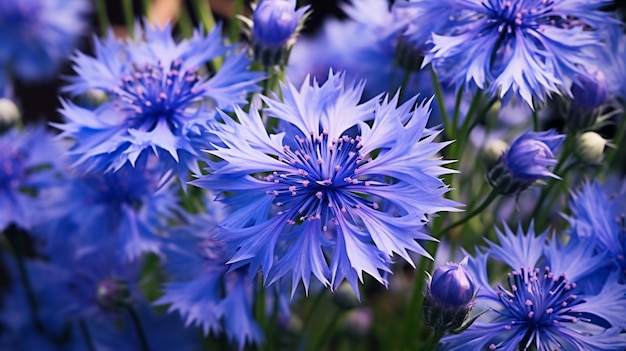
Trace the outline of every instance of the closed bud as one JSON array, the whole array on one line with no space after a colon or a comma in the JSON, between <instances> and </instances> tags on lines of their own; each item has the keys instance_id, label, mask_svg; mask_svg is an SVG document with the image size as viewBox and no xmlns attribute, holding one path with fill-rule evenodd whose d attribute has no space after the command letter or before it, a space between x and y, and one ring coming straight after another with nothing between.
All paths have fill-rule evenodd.
<instances>
[{"instance_id":1,"label":"closed bud","mask_svg":"<svg viewBox=\"0 0 626 351\"><path fill-rule=\"evenodd\" d=\"M578 77L579 82L574 84L572 88L572 96L573 94L572 106L575 108L586 111L591 111L597 109L605 103L608 97L608 89L606 79L604 75L601 71L597 70L591 73L591 77L582 75Z\"/></svg>"},{"instance_id":2,"label":"closed bud","mask_svg":"<svg viewBox=\"0 0 626 351\"><path fill-rule=\"evenodd\" d=\"M501 194L506 195L518 193L526 189L537 181L550 177L559 179L559 177L549 171L547 167L557 163L554 154L563 142L564 136L558 134L553 130L542 132L526 132L513 142L508 150L492 165L488 169L487 178L493 188Z\"/></svg>"},{"instance_id":3,"label":"closed bud","mask_svg":"<svg viewBox=\"0 0 626 351\"><path fill-rule=\"evenodd\" d=\"M424 301L424 321L434 329L442 332L455 330L461 327L466 319L471 309L476 289L473 281L466 269L467 258L459 264L449 263L437 268L431 277L429 286Z\"/></svg>"},{"instance_id":4,"label":"closed bud","mask_svg":"<svg viewBox=\"0 0 626 351\"><path fill-rule=\"evenodd\" d=\"M305 17L308 6L296 10L296 0L263 0L254 11L252 28L253 48L255 59L266 66L282 64L286 63L286 56L289 48L292 44L292 38L295 38L298 28Z\"/></svg>"},{"instance_id":5,"label":"closed bud","mask_svg":"<svg viewBox=\"0 0 626 351\"><path fill-rule=\"evenodd\" d=\"M6 98L0 98L0 132L5 131L11 128L19 122L21 118L21 114L18 108L15 103L11 100Z\"/></svg>"},{"instance_id":6,"label":"closed bud","mask_svg":"<svg viewBox=\"0 0 626 351\"><path fill-rule=\"evenodd\" d=\"M591 131L578 135L576 147L576 156L582 161L591 165L597 165L601 164L604 157L604 149L607 144L607 140L601 137L598 133Z\"/></svg>"}]
</instances>

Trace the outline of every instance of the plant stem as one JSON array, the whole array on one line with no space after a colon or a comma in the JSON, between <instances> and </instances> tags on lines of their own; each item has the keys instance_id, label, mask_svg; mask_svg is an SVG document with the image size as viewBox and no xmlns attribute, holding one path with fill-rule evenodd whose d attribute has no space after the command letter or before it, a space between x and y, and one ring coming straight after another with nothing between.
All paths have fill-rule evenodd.
<instances>
[{"instance_id":1,"label":"plant stem","mask_svg":"<svg viewBox=\"0 0 626 351\"><path fill-rule=\"evenodd\" d=\"M532 111L533 129L536 132L540 130L540 126L538 117L538 113L537 109L533 109Z\"/></svg>"},{"instance_id":2,"label":"plant stem","mask_svg":"<svg viewBox=\"0 0 626 351\"><path fill-rule=\"evenodd\" d=\"M452 229L468 221L474 217L479 214L491 204L499 194L494 188L478 207L471 211L466 216L459 220L449 225L442 230L441 233L446 233Z\"/></svg>"},{"instance_id":3,"label":"plant stem","mask_svg":"<svg viewBox=\"0 0 626 351\"><path fill-rule=\"evenodd\" d=\"M100 32L101 36L102 36L106 35L109 24L108 12L107 11L105 0L96 0L96 3L95 3L98 20L98 24L100 28Z\"/></svg>"},{"instance_id":4,"label":"plant stem","mask_svg":"<svg viewBox=\"0 0 626 351\"><path fill-rule=\"evenodd\" d=\"M437 75L434 69L431 64L430 71L434 89L435 89L435 93L438 105L442 118L444 126L446 133L450 128L450 122L447 110L446 110L444 98L441 84Z\"/></svg>"},{"instance_id":5,"label":"plant stem","mask_svg":"<svg viewBox=\"0 0 626 351\"><path fill-rule=\"evenodd\" d=\"M434 335L429 341L427 345L424 349L424 351L435 351L440 341L444 334L444 332L442 331L436 331Z\"/></svg>"},{"instance_id":6,"label":"plant stem","mask_svg":"<svg viewBox=\"0 0 626 351\"><path fill-rule=\"evenodd\" d=\"M96 351L96 348L93 340L86 324L84 320L80 320L79 325L79 327L87 345L88 350L91 351Z\"/></svg>"},{"instance_id":7,"label":"plant stem","mask_svg":"<svg viewBox=\"0 0 626 351\"><path fill-rule=\"evenodd\" d=\"M231 43L235 43L239 41L240 33L240 24L239 20L236 16L243 14L243 0L234 0L233 7L233 14L229 28L229 38Z\"/></svg>"},{"instance_id":8,"label":"plant stem","mask_svg":"<svg viewBox=\"0 0 626 351\"><path fill-rule=\"evenodd\" d=\"M143 328L140 320L138 315L131 305L130 307L130 304L127 308L132 321L136 329L139 339L142 351L148 351L150 350L144 329Z\"/></svg>"},{"instance_id":9,"label":"plant stem","mask_svg":"<svg viewBox=\"0 0 626 351\"><path fill-rule=\"evenodd\" d=\"M323 346L327 345L331 338L335 327L340 318L341 310L335 307L335 312L328 323L325 323L325 327L320 336L313 344L315 346L309 350L324 350Z\"/></svg>"},{"instance_id":10,"label":"plant stem","mask_svg":"<svg viewBox=\"0 0 626 351\"><path fill-rule=\"evenodd\" d=\"M122 4L125 21L126 26L128 31L131 38L134 38L134 20L133 1L131 0L122 0Z\"/></svg>"}]
</instances>

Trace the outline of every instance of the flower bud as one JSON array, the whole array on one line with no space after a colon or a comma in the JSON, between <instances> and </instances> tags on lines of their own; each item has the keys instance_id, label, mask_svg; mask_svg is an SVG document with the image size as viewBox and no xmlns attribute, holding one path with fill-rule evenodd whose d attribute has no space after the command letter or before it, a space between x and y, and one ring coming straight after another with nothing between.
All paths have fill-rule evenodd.
<instances>
[{"instance_id":1,"label":"flower bud","mask_svg":"<svg viewBox=\"0 0 626 351\"><path fill-rule=\"evenodd\" d=\"M7 130L11 128L19 122L21 118L21 114L18 108L15 103L11 100L6 98L0 98L0 132Z\"/></svg>"},{"instance_id":2,"label":"flower bud","mask_svg":"<svg viewBox=\"0 0 626 351\"><path fill-rule=\"evenodd\" d=\"M591 131L578 135L575 153L580 160L591 165L597 165L601 164L604 157L604 149L607 144L607 140L601 137L598 133Z\"/></svg>"},{"instance_id":3,"label":"flower bud","mask_svg":"<svg viewBox=\"0 0 626 351\"><path fill-rule=\"evenodd\" d=\"M117 311L131 304L131 295L129 287L125 282L115 279L106 279L97 284L96 301L103 309L108 310Z\"/></svg>"},{"instance_id":4,"label":"flower bud","mask_svg":"<svg viewBox=\"0 0 626 351\"><path fill-rule=\"evenodd\" d=\"M500 194L507 195L521 192L538 180L544 179L548 177L559 179L559 177L548 170L547 166L553 165L557 163L554 154L560 146L564 139L564 135L559 135L553 130L542 132L527 132L522 135L512 143L510 148L504 153L496 163L489 167L487 177L490 183Z\"/></svg>"},{"instance_id":5,"label":"flower bud","mask_svg":"<svg viewBox=\"0 0 626 351\"><path fill-rule=\"evenodd\" d=\"M308 6L303 7L296 11L296 0L263 0L257 7L254 12L253 17L252 34L253 38L253 47L255 59L266 66L271 65L284 64L286 59L286 53L291 45L290 40L294 37L298 27L303 19Z\"/></svg>"},{"instance_id":6,"label":"flower bud","mask_svg":"<svg viewBox=\"0 0 626 351\"><path fill-rule=\"evenodd\" d=\"M449 263L437 268L430 279L430 284L424 300L424 322L438 331L452 331L461 327L471 309L476 289L473 281L466 269L467 258L461 264Z\"/></svg>"},{"instance_id":7,"label":"flower bud","mask_svg":"<svg viewBox=\"0 0 626 351\"><path fill-rule=\"evenodd\" d=\"M591 111L596 109L604 104L608 97L608 89L606 79L604 75L601 71L597 70L591 73L591 77L582 75L578 77L579 82L574 84L572 87L572 96L573 94L572 107L586 111Z\"/></svg>"}]
</instances>

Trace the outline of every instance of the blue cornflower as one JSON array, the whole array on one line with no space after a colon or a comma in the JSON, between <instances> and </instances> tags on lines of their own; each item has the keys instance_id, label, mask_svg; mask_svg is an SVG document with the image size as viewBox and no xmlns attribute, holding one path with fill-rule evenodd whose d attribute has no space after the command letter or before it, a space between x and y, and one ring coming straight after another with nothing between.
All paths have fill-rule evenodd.
<instances>
[{"instance_id":1,"label":"blue cornflower","mask_svg":"<svg viewBox=\"0 0 626 351\"><path fill-rule=\"evenodd\" d=\"M343 75L331 73L323 85L307 81L298 89L290 84L282 87L283 101L264 97L267 106L266 115L285 124L284 132L267 134L256 109L248 113L236 108L238 123L224 115L225 124L214 125L217 140L208 153L222 160L210 164L211 173L191 183L224 194L220 199L233 206L234 210L221 224L219 237L235 255L229 261L235 268L248 265L252 275L261 267L266 283L270 284L291 272L292 294L301 280L308 290L311 273L322 283L335 288L346 278L357 293L363 271L385 284L391 256L395 253L412 263L408 250L429 256L416 240L434 240L421 230L430 215L438 211L454 210L458 203L442 198L449 188L437 177L450 171L442 166L449 162L433 156L447 144L433 142L439 131L425 128L429 114L429 101L414 108L417 96L397 108L398 97L381 99L377 98L359 104L365 83L346 83Z\"/></svg>"},{"instance_id":2,"label":"blue cornflower","mask_svg":"<svg viewBox=\"0 0 626 351\"><path fill-rule=\"evenodd\" d=\"M75 46L78 39L88 27L86 15L90 7L89 1L83 0L68 1L58 0L13 0L0 2L0 65L0 71L7 71L8 77L14 75L22 79L32 81L50 78L56 73L60 65L71 53Z\"/></svg>"},{"instance_id":3,"label":"blue cornflower","mask_svg":"<svg viewBox=\"0 0 626 351\"><path fill-rule=\"evenodd\" d=\"M505 151L495 163L489 167L488 174L488 179L491 185L502 194L507 194L518 193L524 190L537 181L543 179L550 177L558 179L560 178L548 170L547 166L555 165L558 161L554 158L554 154L558 149L566 136L560 135L554 130L549 130L542 132L527 132L518 137L511 145L509 149Z\"/></svg>"},{"instance_id":4,"label":"blue cornflower","mask_svg":"<svg viewBox=\"0 0 626 351\"><path fill-rule=\"evenodd\" d=\"M510 92L520 97L531 106L544 101L550 94L570 94L570 82L588 74L584 67L592 58L584 49L601 45L597 29L614 18L599 9L611 1L565 0L414 0L397 6L411 8L415 10L414 25L404 34L407 39L427 48L424 64L432 63L438 73L458 89L462 86L485 89L492 95L505 96Z\"/></svg>"},{"instance_id":5,"label":"blue cornflower","mask_svg":"<svg viewBox=\"0 0 626 351\"><path fill-rule=\"evenodd\" d=\"M575 238L589 238L597 250L607 253L613 264L621 272L622 280L626 281L626 204L623 200L626 189L621 183L621 189L603 189L597 181L583 183L581 189L573 192L569 207L573 214L568 219L572 228L571 235Z\"/></svg>"},{"instance_id":6,"label":"blue cornflower","mask_svg":"<svg viewBox=\"0 0 626 351\"><path fill-rule=\"evenodd\" d=\"M127 163L115 173L88 173L67 181L63 187L47 194L48 200L44 214L46 225L36 228L34 234L46 240L48 253L52 255L56 247L65 245L65 241L71 241L81 253L109 250L117 254L118 259L125 261L134 260L143 253L149 252L159 254L161 250L163 232L168 219L175 219L183 211L177 203L176 187L171 184L161 185L162 179L158 173L161 169L148 164L138 164L134 167Z\"/></svg>"},{"instance_id":7,"label":"blue cornflower","mask_svg":"<svg viewBox=\"0 0 626 351\"><path fill-rule=\"evenodd\" d=\"M172 281L165 284L163 295L155 304L169 304L169 312L178 311L187 325L199 325L205 334L225 332L229 339L241 349L248 343L260 344L264 339L263 332L253 317L252 308L254 284L245 270L237 270L229 272L228 260L225 245L214 238L213 232L219 218L223 218L223 211L215 204L208 203L208 207L217 213L204 214L188 217L190 223L173 229L171 242L165 253L167 260L165 265L166 271L172 276Z\"/></svg>"},{"instance_id":8,"label":"blue cornflower","mask_svg":"<svg viewBox=\"0 0 626 351\"><path fill-rule=\"evenodd\" d=\"M40 208L37 193L56 184L55 174L62 169L62 158L58 156L63 153L63 147L55 141L53 135L48 133L42 125L21 130L14 128L0 135L0 232L12 223L22 228L29 229L39 221Z\"/></svg>"},{"instance_id":9,"label":"blue cornflower","mask_svg":"<svg viewBox=\"0 0 626 351\"><path fill-rule=\"evenodd\" d=\"M170 25L163 28L151 28L147 26L144 31L137 33L137 37L145 37L145 41L122 43L115 39L111 32L105 41L95 40L95 58L79 52L74 58L74 68L78 75L70 78L70 84L65 90L75 96L96 88L108 94L108 100L94 110L82 108L69 101L64 101L61 112L67 123L54 125L63 131L62 136L73 138L76 142L70 153L76 158L76 164L100 171L117 170L127 163L134 165L139 159L153 153L157 155L164 168L164 172L172 170L184 180L189 169L198 170L197 161L202 158L200 150L207 147L204 133L207 123L215 118L215 108L228 109L234 103L246 103L246 94L260 89L256 84L262 77L262 73L248 72L249 61L243 53L237 54L231 52L234 48L223 45L220 26L207 35L197 30L192 38L176 43L172 37ZM212 60L228 53L221 67L214 75L202 73L204 66Z\"/></svg>"},{"instance_id":10,"label":"blue cornflower","mask_svg":"<svg viewBox=\"0 0 626 351\"><path fill-rule=\"evenodd\" d=\"M626 335L620 333L626 319L626 285L619 284L615 273L599 283L599 288L589 290L583 281L594 275L605 263L605 255L596 253L588 241L571 241L565 245L558 237L551 238L546 246L546 233L536 236L531 228L526 234L519 227L516 233L505 227L504 233L498 231L499 244L489 242L489 248L470 260L469 267L479 287L475 309L481 313L471 326L459 334L446 336L441 341L445 350L527 350L534 349L538 351L567 350L623 350L626 345ZM487 258L495 259L507 265L512 271L508 274L506 283L493 288L489 283L487 275Z\"/></svg>"}]
</instances>

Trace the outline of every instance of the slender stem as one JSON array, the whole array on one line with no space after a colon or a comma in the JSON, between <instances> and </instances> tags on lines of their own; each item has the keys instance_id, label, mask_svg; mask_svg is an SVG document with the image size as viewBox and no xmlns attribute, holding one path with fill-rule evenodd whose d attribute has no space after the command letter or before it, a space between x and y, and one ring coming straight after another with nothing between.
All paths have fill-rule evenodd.
<instances>
[{"instance_id":1,"label":"slender stem","mask_svg":"<svg viewBox=\"0 0 626 351\"><path fill-rule=\"evenodd\" d=\"M409 70L404 69L404 72L403 77L400 88L400 94L398 103L400 104L402 103L402 99L406 92L408 83L411 75L413 73Z\"/></svg>"},{"instance_id":2,"label":"slender stem","mask_svg":"<svg viewBox=\"0 0 626 351\"><path fill-rule=\"evenodd\" d=\"M79 327L87 345L87 349L90 351L94 351L98 350L96 348L93 340L86 324L84 320L80 320L79 325Z\"/></svg>"},{"instance_id":3,"label":"slender stem","mask_svg":"<svg viewBox=\"0 0 626 351\"><path fill-rule=\"evenodd\" d=\"M607 153L605 165L610 168L615 161L618 155L623 142L626 135L626 112L625 112L618 129L616 134L611 143L615 145L615 149L608 149Z\"/></svg>"},{"instance_id":4,"label":"slender stem","mask_svg":"<svg viewBox=\"0 0 626 351\"><path fill-rule=\"evenodd\" d=\"M125 22L127 29L131 38L134 38L134 18L133 1L131 0L122 0L122 5L124 14Z\"/></svg>"},{"instance_id":5,"label":"slender stem","mask_svg":"<svg viewBox=\"0 0 626 351\"><path fill-rule=\"evenodd\" d=\"M424 351L435 351L440 341L444 334L444 332L442 331L436 331L432 338L430 339L428 344L427 345L424 349Z\"/></svg>"},{"instance_id":6,"label":"slender stem","mask_svg":"<svg viewBox=\"0 0 626 351\"><path fill-rule=\"evenodd\" d=\"M324 346L327 345L331 338L334 331L334 329L338 322L342 311L335 307L335 312L328 323L325 323L325 327L320 336L313 344L315 346L309 350L325 350Z\"/></svg>"},{"instance_id":7,"label":"slender stem","mask_svg":"<svg viewBox=\"0 0 626 351\"><path fill-rule=\"evenodd\" d=\"M109 19L107 10L105 0L96 0L96 3L95 3L98 21L98 22L100 29L100 33L102 36L106 35L107 29L109 25Z\"/></svg>"},{"instance_id":8,"label":"slender stem","mask_svg":"<svg viewBox=\"0 0 626 351\"><path fill-rule=\"evenodd\" d=\"M204 27L207 32L211 31L215 26L216 22L214 17L208 0L194 0L195 10L199 15L202 23Z\"/></svg>"},{"instance_id":9,"label":"slender stem","mask_svg":"<svg viewBox=\"0 0 626 351\"><path fill-rule=\"evenodd\" d=\"M433 86L435 90L435 94L437 99L438 106L440 110L446 133L450 130L450 122L447 110L446 110L444 98L441 84L437 75L434 69L431 64L430 70Z\"/></svg>"},{"instance_id":10,"label":"slender stem","mask_svg":"<svg viewBox=\"0 0 626 351\"><path fill-rule=\"evenodd\" d=\"M150 18L150 10L151 0L143 0L142 2L142 6L144 14L144 15L146 18Z\"/></svg>"},{"instance_id":11,"label":"slender stem","mask_svg":"<svg viewBox=\"0 0 626 351\"><path fill-rule=\"evenodd\" d=\"M304 318L302 325L302 328L298 335L294 349L300 349L300 343L302 342L305 333L311 321L313 316L317 310L323 298L324 294L324 290L322 290L314 299L308 312Z\"/></svg>"},{"instance_id":12,"label":"slender stem","mask_svg":"<svg viewBox=\"0 0 626 351\"><path fill-rule=\"evenodd\" d=\"M474 217L479 214L491 204L499 194L494 188L490 193L479 206L470 212L464 217L449 225L442 230L441 233L446 233L452 229L468 221Z\"/></svg>"},{"instance_id":13,"label":"slender stem","mask_svg":"<svg viewBox=\"0 0 626 351\"><path fill-rule=\"evenodd\" d=\"M458 122L460 115L460 106L464 93L464 85L459 88L459 89L457 93L453 114L452 129L448 132L449 131L445 131L447 132L451 139L455 139L458 126Z\"/></svg>"},{"instance_id":14,"label":"slender stem","mask_svg":"<svg viewBox=\"0 0 626 351\"><path fill-rule=\"evenodd\" d=\"M127 309L128 309L129 314L138 334L141 347L141 351L148 351L150 350L144 329L143 328L140 320L138 315L131 305L129 305Z\"/></svg>"},{"instance_id":15,"label":"slender stem","mask_svg":"<svg viewBox=\"0 0 626 351\"><path fill-rule=\"evenodd\" d=\"M231 43L235 43L239 41L240 33L240 22L237 16L243 14L243 0L234 0L233 8L233 12L229 29L229 38Z\"/></svg>"},{"instance_id":16,"label":"slender stem","mask_svg":"<svg viewBox=\"0 0 626 351\"><path fill-rule=\"evenodd\" d=\"M540 125L539 123L538 112L536 108L532 110L533 129L536 132L540 130Z\"/></svg>"},{"instance_id":17,"label":"slender stem","mask_svg":"<svg viewBox=\"0 0 626 351\"><path fill-rule=\"evenodd\" d=\"M190 38L193 34L193 24L186 5L181 6L179 13L177 24L184 38Z\"/></svg>"}]
</instances>

